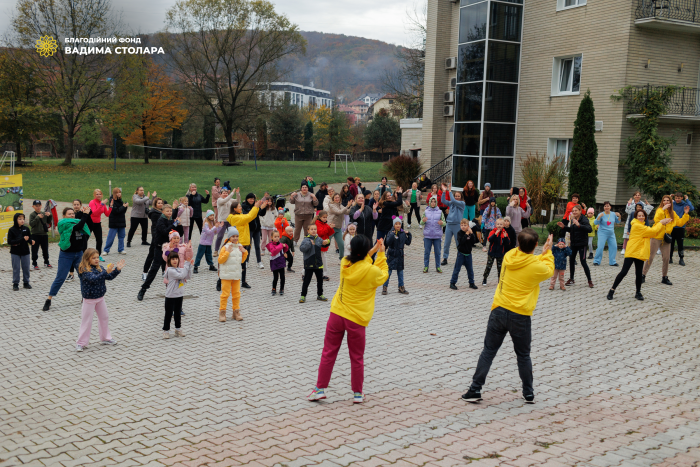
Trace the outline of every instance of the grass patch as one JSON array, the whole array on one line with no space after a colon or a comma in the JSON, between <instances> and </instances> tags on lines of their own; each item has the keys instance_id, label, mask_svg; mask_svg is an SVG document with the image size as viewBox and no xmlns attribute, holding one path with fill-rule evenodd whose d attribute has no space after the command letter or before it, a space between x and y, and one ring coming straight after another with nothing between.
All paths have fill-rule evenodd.
<instances>
[{"instance_id":1,"label":"grass patch","mask_svg":"<svg viewBox=\"0 0 700 467\"><path fill-rule=\"evenodd\" d=\"M328 168L328 162L316 161L290 162L280 161L259 161L257 172L253 162L245 162L241 165L227 167L216 161L152 160L148 165L139 160L118 160L116 171L113 160L99 159L75 159L73 167L62 167L59 160L34 161L33 167L20 168L15 173L23 175L24 193L25 200L42 199L53 199L57 201L71 201L78 198L85 202L91 200L93 189L99 188L107 195L110 179L113 187L122 187L125 199L131 200L131 196L138 186L144 186L146 191L157 191L158 195L169 202L186 194L190 182L196 183L201 193L211 188L214 177L219 177L223 182L230 179L232 187L241 187L242 196L250 192L260 195L265 191L275 194L285 193L298 189L303 178L308 175L313 177L318 185L322 182L333 183L343 182L348 176L339 167L336 175L332 166ZM357 175L350 163L349 174L369 182L381 180L382 162L356 162ZM10 174L4 166L1 174Z\"/></svg>"}]
</instances>

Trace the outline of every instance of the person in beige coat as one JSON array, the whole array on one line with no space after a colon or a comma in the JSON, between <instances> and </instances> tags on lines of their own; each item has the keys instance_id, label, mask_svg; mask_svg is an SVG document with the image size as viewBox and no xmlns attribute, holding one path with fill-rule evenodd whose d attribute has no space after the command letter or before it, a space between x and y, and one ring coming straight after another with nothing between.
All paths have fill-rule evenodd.
<instances>
[{"instance_id":1,"label":"person in beige coat","mask_svg":"<svg viewBox=\"0 0 700 467\"><path fill-rule=\"evenodd\" d=\"M300 191L291 194L290 203L295 205L294 215L295 221L294 242L298 242L302 228L304 232L304 236L308 236L308 227L313 224L312 220L315 214L315 208L318 204L318 200L314 194L309 192L309 188L308 185L302 185Z\"/></svg>"},{"instance_id":2,"label":"person in beige coat","mask_svg":"<svg viewBox=\"0 0 700 467\"><path fill-rule=\"evenodd\" d=\"M340 194L334 193L332 200L328 205L328 224L332 224L334 227L334 233L331 238L335 239L338 250L340 261L344 256L344 244L341 225L342 226L345 216L349 214L352 207L355 203L355 200L349 202L347 206L342 205Z\"/></svg>"}]
</instances>

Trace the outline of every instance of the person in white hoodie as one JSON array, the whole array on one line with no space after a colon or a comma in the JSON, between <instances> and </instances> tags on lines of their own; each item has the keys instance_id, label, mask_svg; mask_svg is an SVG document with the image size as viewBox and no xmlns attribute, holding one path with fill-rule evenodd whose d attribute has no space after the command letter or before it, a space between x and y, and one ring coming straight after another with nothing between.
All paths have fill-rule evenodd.
<instances>
[{"instance_id":1,"label":"person in white hoodie","mask_svg":"<svg viewBox=\"0 0 700 467\"><path fill-rule=\"evenodd\" d=\"M226 229L226 239L218 255L219 271L219 277L221 281L221 290L219 316L219 322L226 322L226 313L229 295L231 298L233 310L232 319L239 321L243 319L240 314L240 293L242 273L242 263L245 262L248 252L239 242L239 233L236 227L232 226Z\"/></svg>"},{"instance_id":2,"label":"person in white hoodie","mask_svg":"<svg viewBox=\"0 0 700 467\"><path fill-rule=\"evenodd\" d=\"M214 256L218 255L219 248L229 226L231 225L227 222L227 218L231 213L231 206L234 194L236 195L236 199L240 204L240 188L236 188L235 190L230 190L225 186L221 189L221 194L217 201L217 208L218 212L217 217L217 222L223 222L223 226L218 232L215 244Z\"/></svg>"}]
</instances>

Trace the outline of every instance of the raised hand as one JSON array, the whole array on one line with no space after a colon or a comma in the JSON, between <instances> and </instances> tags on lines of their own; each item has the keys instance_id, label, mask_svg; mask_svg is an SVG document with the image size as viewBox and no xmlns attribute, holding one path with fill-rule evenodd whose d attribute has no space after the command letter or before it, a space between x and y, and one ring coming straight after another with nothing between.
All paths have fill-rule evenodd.
<instances>
[{"instance_id":1,"label":"raised hand","mask_svg":"<svg viewBox=\"0 0 700 467\"><path fill-rule=\"evenodd\" d=\"M262 202L262 200L258 200L258 202L257 200L254 206L259 208L261 206Z\"/></svg>"},{"instance_id":2,"label":"raised hand","mask_svg":"<svg viewBox=\"0 0 700 467\"><path fill-rule=\"evenodd\" d=\"M633 197L632 199L631 197L628 202L628 204L632 204L634 201ZM646 198L645 201L646 203Z\"/></svg>"},{"instance_id":3,"label":"raised hand","mask_svg":"<svg viewBox=\"0 0 700 467\"><path fill-rule=\"evenodd\" d=\"M243 247L243 246L239 244L238 247L240 252L243 253L247 250Z\"/></svg>"},{"instance_id":4,"label":"raised hand","mask_svg":"<svg viewBox=\"0 0 700 467\"><path fill-rule=\"evenodd\" d=\"M110 201L110 208L113 207L114 199L113 199L111 200Z\"/></svg>"},{"instance_id":5,"label":"raised hand","mask_svg":"<svg viewBox=\"0 0 700 467\"><path fill-rule=\"evenodd\" d=\"M123 204L124 207L128 207L128 203L129 202Z\"/></svg>"},{"instance_id":6,"label":"raised hand","mask_svg":"<svg viewBox=\"0 0 700 467\"><path fill-rule=\"evenodd\" d=\"M119 261L116 266L117 270L121 271L121 270L125 265L125 260L123 259Z\"/></svg>"},{"instance_id":7,"label":"raised hand","mask_svg":"<svg viewBox=\"0 0 700 467\"><path fill-rule=\"evenodd\" d=\"M684 209L684 213L687 214L690 212L690 206L685 206ZM686 198L687 200L687 195Z\"/></svg>"},{"instance_id":8,"label":"raised hand","mask_svg":"<svg viewBox=\"0 0 700 467\"><path fill-rule=\"evenodd\" d=\"M150 198L151 196L150 190L147 194L147 198ZM156 193L154 191L153 195L155 196Z\"/></svg>"},{"instance_id":9,"label":"raised hand","mask_svg":"<svg viewBox=\"0 0 700 467\"><path fill-rule=\"evenodd\" d=\"M207 190L205 190L205 194L209 195L211 193Z\"/></svg>"},{"instance_id":10,"label":"raised hand","mask_svg":"<svg viewBox=\"0 0 700 467\"><path fill-rule=\"evenodd\" d=\"M547 239L543 247L542 253L544 254L546 252L551 250L553 243L553 234L550 234Z\"/></svg>"},{"instance_id":11,"label":"raised hand","mask_svg":"<svg viewBox=\"0 0 700 467\"><path fill-rule=\"evenodd\" d=\"M673 220L670 218L665 218L660 221L660 223L663 225L665 225L671 222Z\"/></svg>"},{"instance_id":12,"label":"raised hand","mask_svg":"<svg viewBox=\"0 0 700 467\"><path fill-rule=\"evenodd\" d=\"M558 227L563 228L564 228L564 224L562 222L558 222L557 225Z\"/></svg>"}]
</instances>

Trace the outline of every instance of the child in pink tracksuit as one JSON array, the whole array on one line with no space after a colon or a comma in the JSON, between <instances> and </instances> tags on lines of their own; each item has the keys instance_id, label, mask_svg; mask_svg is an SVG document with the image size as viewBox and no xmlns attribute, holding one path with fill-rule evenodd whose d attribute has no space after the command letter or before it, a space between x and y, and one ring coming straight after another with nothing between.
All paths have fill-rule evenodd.
<instances>
[{"instance_id":1,"label":"child in pink tracksuit","mask_svg":"<svg viewBox=\"0 0 700 467\"><path fill-rule=\"evenodd\" d=\"M100 339L101 345L115 345L116 341L112 339L108 326L109 317L104 298L106 291L105 280L112 280L118 275L125 264L124 260L119 261L115 268L113 264L109 264L106 270L99 265L99 254L96 249L88 248L83 255L78 271L81 287L81 293L83 298L82 309L82 320L78 339L76 345L76 351L83 351L88 345L92 327L93 313L97 313Z\"/></svg>"},{"instance_id":2,"label":"child in pink tracksuit","mask_svg":"<svg viewBox=\"0 0 700 467\"><path fill-rule=\"evenodd\" d=\"M181 197L179 200L179 204L177 216L173 216L180 219L180 223L183 227L184 233L184 243L188 243L189 239L190 225L190 219L193 214L193 208L188 206L188 197ZM181 264L185 264L181 260Z\"/></svg>"}]
</instances>

